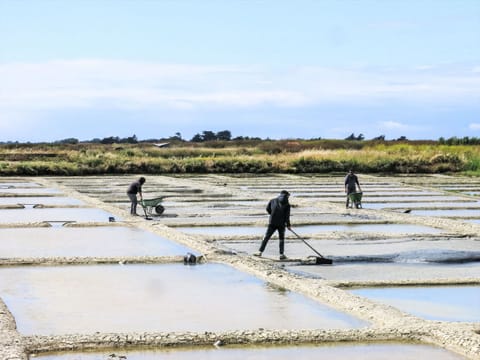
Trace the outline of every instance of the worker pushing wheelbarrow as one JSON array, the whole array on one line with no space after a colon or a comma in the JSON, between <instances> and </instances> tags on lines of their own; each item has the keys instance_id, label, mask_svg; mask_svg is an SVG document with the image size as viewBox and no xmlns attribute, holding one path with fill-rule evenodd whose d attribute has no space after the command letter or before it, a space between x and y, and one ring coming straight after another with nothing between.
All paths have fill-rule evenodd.
<instances>
[{"instance_id":1,"label":"worker pushing wheelbarrow","mask_svg":"<svg viewBox=\"0 0 480 360\"><path fill-rule=\"evenodd\" d=\"M351 169L346 176L344 181L345 187L345 192L347 195L346 204L346 208L353 207L358 208L362 208L361 202L363 193L359 183L358 178ZM356 190L358 186L358 191Z\"/></svg>"},{"instance_id":2,"label":"worker pushing wheelbarrow","mask_svg":"<svg viewBox=\"0 0 480 360\"><path fill-rule=\"evenodd\" d=\"M130 211L131 215L137 215L136 208L137 210L137 204L141 205L144 211L146 219L151 219L148 215L152 216L155 210L156 215L162 215L165 209L161 203L166 196L159 197L152 199L143 199L142 191L142 187L146 180L144 177L140 177L137 181L132 182L128 188L127 194L131 202L131 207ZM140 196L140 201L138 201L137 194Z\"/></svg>"}]
</instances>

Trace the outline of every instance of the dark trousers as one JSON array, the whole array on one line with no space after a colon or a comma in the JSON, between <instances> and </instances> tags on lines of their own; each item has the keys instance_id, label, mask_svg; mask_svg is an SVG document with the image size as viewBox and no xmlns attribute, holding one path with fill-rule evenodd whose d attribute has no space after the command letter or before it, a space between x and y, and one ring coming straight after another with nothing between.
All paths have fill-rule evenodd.
<instances>
[{"instance_id":1,"label":"dark trousers","mask_svg":"<svg viewBox=\"0 0 480 360\"><path fill-rule=\"evenodd\" d=\"M286 226L280 226L269 224L263 240L260 247L259 251L262 252L264 251L266 247L269 240L276 230L278 230L279 240L279 253L282 254L284 253L284 243Z\"/></svg>"},{"instance_id":2,"label":"dark trousers","mask_svg":"<svg viewBox=\"0 0 480 360\"><path fill-rule=\"evenodd\" d=\"M137 205L138 203L137 199L137 195L136 194L128 193L127 194L131 202L131 207L130 214L136 214Z\"/></svg>"}]
</instances>

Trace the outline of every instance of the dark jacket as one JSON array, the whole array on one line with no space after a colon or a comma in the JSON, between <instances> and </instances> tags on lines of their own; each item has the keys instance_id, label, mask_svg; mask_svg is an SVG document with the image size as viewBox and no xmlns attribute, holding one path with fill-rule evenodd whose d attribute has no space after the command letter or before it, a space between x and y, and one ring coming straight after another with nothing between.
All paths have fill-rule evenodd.
<instances>
[{"instance_id":1,"label":"dark jacket","mask_svg":"<svg viewBox=\"0 0 480 360\"><path fill-rule=\"evenodd\" d=\"M269 224L275 226L282 227L286 227L284 226L290 227L290 209L291 207L288 201L288 195L281 194L276 198L270 200L266 208L267 211L270 215L269 220Z\"/></svg>"},{"instance_id":2,"label":"dark jacket","mask_svg":"<svg viewBox=\"0 0 480 360\"><path fill-rule=\"evenodd\" d=\"M345 178L345 185L347 188L348 193L355 192L356 188L356 185L360 186L359 185L358 177L354 174L353 173L351 174L347 174L347 176Z\"/></svg>"},{"instance_id":3,"label":"dark jacket","mask_svg":"<svg viewBox=\"0 0 480 360\"><path fill-rule=\"evenodd\" d=\"M141 185L140 181L136 181L132 183L131 183L127 191L127 194L133 194L142 193L142 188L141 190L142 184Z\"/></svg>"}]
</instances>

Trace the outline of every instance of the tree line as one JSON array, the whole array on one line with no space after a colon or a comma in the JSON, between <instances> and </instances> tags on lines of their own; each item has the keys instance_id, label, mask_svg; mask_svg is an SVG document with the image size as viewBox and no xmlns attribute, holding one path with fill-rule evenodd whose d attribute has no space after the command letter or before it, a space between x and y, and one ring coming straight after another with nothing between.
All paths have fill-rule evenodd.
<instances>
[{"instance_id":1,"label":"tree line","mask_svg":"<svg viewBox=\"0 0 480 360\"><path fill-rule=\"evenodd\" d=\"M102 138L94 138L90 140L81 141L76 138L68 138L51 142L53 144L76 144L81 143L104 144L123 144L150 143L175 141L196 143L218 141L231 141L254 140L258 141L271 139L267 138L263 139L259 137L239 136L233 138L231 131L225 130L215 132L210 130L206 130L196 134L189 140L184 139L180 132L176 132L173 136L161 138L154 138L139 140L135 134L131 136L122 138L117 136L113 136ZM465 137L452 137L448 138L440 137L437 143L444 145L480 145L480 138L467 136ZM349 141L364 141L365 138L363 134L356 135L353 133L342 140ZM385 135L380 135L370 140L379 142L386 141ZM401 136L390 141L408 141L407 137ZM7 142L0 142L0 144L21 144L17 141L9 141ZM307 139L293 139L296 140L322 140L322 137Z\"/></svg>"}]
</instances>

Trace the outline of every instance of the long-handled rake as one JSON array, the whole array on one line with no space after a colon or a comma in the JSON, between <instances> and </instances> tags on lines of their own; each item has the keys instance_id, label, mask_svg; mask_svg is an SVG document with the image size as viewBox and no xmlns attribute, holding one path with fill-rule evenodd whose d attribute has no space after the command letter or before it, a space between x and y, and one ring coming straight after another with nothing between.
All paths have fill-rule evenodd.
<instances>
[{"instance_id":1,"label":"long-handled rake","mask_svg":"<svg viewBox=\"0 0 480 360\"><path fill-rule=\"evenodd\" d=\"M296 232L291 229L289 229L294 235L304 243L319 256L315 256L315 264L331 264L334 262L330 259L326 258L322 255L308 243L307 243L305 239L299 236Z\"/></svg>"}]
</instances>

